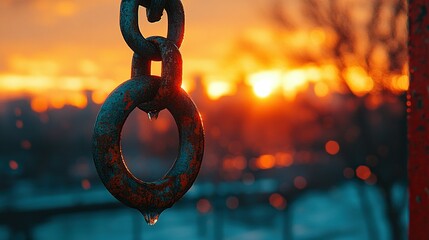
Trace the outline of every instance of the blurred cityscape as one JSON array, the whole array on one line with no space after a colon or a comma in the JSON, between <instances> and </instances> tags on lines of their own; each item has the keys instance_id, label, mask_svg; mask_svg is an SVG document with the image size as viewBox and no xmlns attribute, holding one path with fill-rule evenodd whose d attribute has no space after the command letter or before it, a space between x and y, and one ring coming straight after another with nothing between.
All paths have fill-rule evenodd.
<instances>
[{"instance_id":1,"label":"blurred cityscape","mask_svg":"<svg viewBox=\"0 0 429 240\"><path fill-rule=\"evenodd\" d=\"M159 223L152 229L143 228L143 219L138 211L129 210L122 206L105 190L98 177L92 162L91 149L92 128L100 105L93 103L91 90L86 92L87 105L81 109L67 105L60 109L48 109L42 112L33 111L31 97L1 102L1 171L0 222L2 239L107 239L115 233L123 239L145 239L147 234L159 239L168 239L170 228L176 229L177 235L193 239L310 239L393 239L392 234L400 234L404 238L406 231L406 141L405 100L403 96L390 94L362 97L357 97L352 94L331 94L321 98L316 96L312 85L297 95L293 102L280 95L275 95L263 100L251 97L252 89L245 84L239 85L237 94L212 100L205 91L200 78L196 77L196 87L191 95L201 111L206 131L206 149L203 165L195 186L176 206L162 214ZM127 121L123 133L123 150L128 166L135 175L144 180L154 180L162 177L171 165L177 153L178 135L173 118L164 110L156 121L149 121L144 112L135 109ZM113 228L104 228L106 219ZM188 219L189 224L181 223L182 217ZM312 230L312 224L316 224L318 230ZM165 232L157 234L153 231Z\"/></svg>"}]
</instances>

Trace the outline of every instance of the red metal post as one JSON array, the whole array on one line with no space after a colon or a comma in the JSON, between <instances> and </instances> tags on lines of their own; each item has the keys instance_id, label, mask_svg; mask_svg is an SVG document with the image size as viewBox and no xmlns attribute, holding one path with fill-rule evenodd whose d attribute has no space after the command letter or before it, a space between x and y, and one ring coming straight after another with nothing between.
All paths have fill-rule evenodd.
<instances>
[{"instance_id":1,"label":"red metal post","mask_svg":"<svg viewBox=\"0 0 429 240\"><path fill-rule=\"evenodd\" d=\"M410 211L409 234L409 239L414 240L429 239L429 17L428 13L429 9L429 0L409 0L409 50L410 84L407 104L408 108L408 126L409 148L408 170L409 180L409 207Z\"/></svg>"}]
</instances>

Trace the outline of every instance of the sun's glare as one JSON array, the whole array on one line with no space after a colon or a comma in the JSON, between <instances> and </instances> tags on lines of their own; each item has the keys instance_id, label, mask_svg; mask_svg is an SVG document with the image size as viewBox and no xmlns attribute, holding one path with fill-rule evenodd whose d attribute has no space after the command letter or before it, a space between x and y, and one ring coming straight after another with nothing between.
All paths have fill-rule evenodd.
<instances>
[{"instance_id":1,"label":"sun's glare","mask_svg":"<svg viewBox=\"0 0 429 240\"><path fill-rule=\"evenodd\" d=\"M309 73L302 69L297 69L285 73L283 77L283 93L286 97L291 98L292 98L296 95L297 91L301 90L306 88L309 81L310 81L311 77L314 73L315 72L311 72L310 71L311 75L307 74Z\"/></svg>"},{"instance_id":2,"label":"sun's glare","mask_svg":"<svg viewBox=\"0 0 429 240\"><path fill-rule=\"evenodd\" d=\"M256 73L250 75L248 79L248 82L252 87L255 95L260 98L265 98L272 94L278 87L280 84L282 74L281 71L277 70L273 70L269 71L264 71Z\"/></svg>"},{"instance_id":3,"label":"sun's glare","mask_svg":"<svg viewBox=\"0 0 429 240\"><path fill-rule=\"evenodd\" d=\"M323 97L328 95L335 87L338 78L337 76L338 70L331 65L325 65L319 66L313 65L309 65L299 68L281 69L262 71L250 74L248 78L247 82L252 88L255 95L259 98L266 98L272 95L276 92L281 92L286 99L293 100L297 94L297 93L302 92L309 88L311 82L314 84L314 92L317 97Z\"/></svg>"},{"instance_id":4,"label":"sun's glare","mask_svg":"<svg viewBox=\"0 0 429 240\"><path fill-rule=\"evenodd\" d=\"M374 81L362 67L358 66L353 66L345 69L344 73L344 77L346 82L350 88L351 91L357 96L363 96L368 93L373 89L374 85Z\"/></svg>"},{"instance_id":5,"label":"sun's glare","mask_svg":"<svg viewBox=\"0 0 429 240\"><path fill-rule=\"evenodd\" d=\"M314 89L315 95L319 97L324 97L328 95L329 93L329 88L327 84L323 82L319 82L315 84Z\"/></svg>"},{"instance_id":6,"label":"sun's glare","mask_svg":"<svg viewBox=\"0 0 429 240\"><path fill-rule=\"evenodd\" d=\"M224 81L212 81L207 84L207 93L210 99L215 100L221 97L232 93L233 92L233 88L232 83Z\"/></svg>"}]
</instances>

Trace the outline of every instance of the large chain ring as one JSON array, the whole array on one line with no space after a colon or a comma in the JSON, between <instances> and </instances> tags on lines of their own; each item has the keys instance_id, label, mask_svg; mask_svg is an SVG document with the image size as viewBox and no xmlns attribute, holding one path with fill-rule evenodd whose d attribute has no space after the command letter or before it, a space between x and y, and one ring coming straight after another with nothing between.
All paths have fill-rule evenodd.
<instances>
[{"instance_id":1,"label":"large chain ring","mask_svg":"<svg viewBox=\"0 0 429 240\"><path fill-rule=\"evenodd\" d=\"M131 0L122 0L120 11L120 26L123 37L130 48L135 52L141 56L153 60L161 60L160 54L156 47L144 38L139 28L138 19L138 10L140 5L147 6L147 1ZM165 9L168 15L168 29L167 38L170 40L179 48L182 42L184 34L184 11L183 6L180 0L168 0L165 4Z\"/></svg>"},{"instance_id":2,"label":"large chain ring","mask_svg":"<svg viewBox=\"0 0 429 240\"><path fill-rule=\"evenodd\" d=\"M159 79L149 76L144 76L131 79L118 86L108 97L101 108L96 120L93 138L93 156L97 171L103 183L110 192L114 196L123 203L139 210L144 214L151 213L159 214L165 209L170 207L183 196L192 185L196 178L200 168L204 149L204 132L200 115L195 105L185 91L181 89L168 102L167 108L175 119L179 132L179 154L173 166L163 178L154 182L145 182L135 177L127 168L121 152L120 137L122 128L128 116L136 106L153 98L160 84Z\"/></svg>"}]
</instances>

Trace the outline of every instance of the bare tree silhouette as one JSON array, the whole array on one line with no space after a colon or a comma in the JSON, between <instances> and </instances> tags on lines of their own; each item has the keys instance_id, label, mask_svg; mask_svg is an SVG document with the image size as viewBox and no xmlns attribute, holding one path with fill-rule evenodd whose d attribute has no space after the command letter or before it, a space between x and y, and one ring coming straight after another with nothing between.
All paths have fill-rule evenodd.
<instances>
[{"instance_id":1,"label":"bare tree silhouette","mask_svg":"<svg viewBox=\"0 0 429 240\"><path fill-rule=\"evenodd\" d=\"M378 90L384 90L389 84L388 74L400 74L407 70L407 31L406 27L407 15L407 2L403 0L381 0L373 1L351 0L306 0L300 1L301 19L297 20L295 16L281 12L286 7L285 1L278 0L273 4L271 13L273 22L284 29L295 29L305 24L313 28L321 28L333 35L333 43L324 47L323 52L325 59L308 57L315 62L322 61L327 58L335 62L340 71L351 65L358 65L366 70L374 80Z\"/></svg>"},{"instance_id":2,"label":"bare tree silhouette","mask_svg":"<svg viewBox=\"0 0 429 240\"><path fill-rule=\"evenodd\" d=\"M373 97L369 95L360 98L353 96L342 74L339 77L344 87L349 90L350 97L355 98L358 105L352 124L360 130L360 135L354 144L342 149L344 159L350 166L355 167L363 163L368 162L368 158L376 159L377 163L370 167L377 176L378 180L377 184L385 202L386 214L390 224L392 239L398 240L405 238L405 231L400 226L398 207L394 202L392 194L395 184L406 181L406 142L405 97L391 94L392 76L403 74L407 71L407 0L382 0L372 1L350 0L304 0L300 2L301 15L293 15L285 13L282 9L287 8L285 1L278 0L273 4L270 12L271 20L285 31L294 30L303 26L313 28L319 28L331 34L334 40L323 49L322 58L306 52L299 53L307 56L294 56L299 59L318 64L328 59L335 63L341 74L349 66L358 66L365 70L374 82L373 93L377 93L385 101L375 109L368 109L366 105ZM360 197L363 205L367 212L369 203L363 192ZM369 221L368 232L374 237L375 233Z\"/></svg>"}]
</instances>

